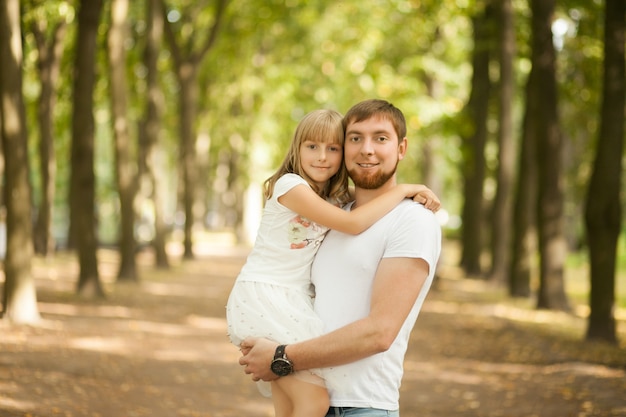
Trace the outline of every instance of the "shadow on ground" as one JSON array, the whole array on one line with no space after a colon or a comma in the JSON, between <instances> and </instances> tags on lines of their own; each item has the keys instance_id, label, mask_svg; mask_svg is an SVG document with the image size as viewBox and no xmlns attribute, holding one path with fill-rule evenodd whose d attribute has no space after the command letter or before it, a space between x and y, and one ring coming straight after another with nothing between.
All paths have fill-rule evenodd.
<instances>
[{"instance_id":1,"label":"shadow on ground","mask_svg":"<svg viewBox=\"0 0 626 417\"><path fill-rule=\"evenodd\" d=\"M183 417L272 416L271 402L261 397L236 363L240 352L228 342L223 308L233 281L244 260L246 250L215 248L192 261L176 262L169 271L154 270L149 253L140 256L140 284L113 284L117 258L111 251L99 254L103 279L108 295L103 301L76 300L73 293L77 271L73 256L60 254L52 260L36 260L34 270L37 279L39 308L43 319L39 326L14 326L0 322L0 416L64 417ZM427 300L411 340L401 394L402 417L498 417L575 417L626 416L626 349L582 342L585 320L573 315L533 310L530 300L510 301L483 282L458 279L453 267L442 265L439 280ZM625 322L620 321L621 344L626 338Z\"/></svg>"}]
</instances>

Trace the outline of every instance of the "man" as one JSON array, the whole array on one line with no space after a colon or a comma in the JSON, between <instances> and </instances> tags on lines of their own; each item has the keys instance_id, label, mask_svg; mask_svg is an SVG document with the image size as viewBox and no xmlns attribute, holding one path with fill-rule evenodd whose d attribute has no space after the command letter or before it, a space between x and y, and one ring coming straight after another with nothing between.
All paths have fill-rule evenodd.
<instances>
[{"instance_id":1,"label":"man","mask_svg":"<svg viewBox=\"0 0 626 417\"><path fill-rule=\"evenodd\" d=\"M431 284L441 248L441 231L432 211L410 200L406 200L366 231L355 237L330 230L320 247L312 267L312 280L316 289L315 309L324 323L328 333L317 338L281 347L269 340L250 338L241 343L244 356L238 361L254 379L272 380L296 370L328 368L329 381L342 380L341 384L329 384L330 408L327 416L399 416L399 389L403 371L403 361L411 331ZM397 163L405 157L407 149L406 124L402 111L384 100L367 100L352 107L343 118L345 132L344 155L346 167L355 185L355 201L348 209L353 209L371 200L395 185Z\"/></svg>"}]
</instances>

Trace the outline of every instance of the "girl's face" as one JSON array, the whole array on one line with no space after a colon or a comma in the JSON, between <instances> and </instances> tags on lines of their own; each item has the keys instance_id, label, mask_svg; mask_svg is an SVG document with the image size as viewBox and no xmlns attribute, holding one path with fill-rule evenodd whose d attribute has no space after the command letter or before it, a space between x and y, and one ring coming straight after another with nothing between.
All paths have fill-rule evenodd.
<instances>
[{"instance_id":1,"label":"girl's face","mask_svg":"<svg viewBox=\"0 0 626 417\"><path fill-rule=\"evenodd\" d=\"M324 143L312 141L305 141L301 144L300 153L302 170L314 181L318 187L323 188L331 177L338 172L343 162L343 150L341 145L330 143Z\"/></svg>"}]
</instances>

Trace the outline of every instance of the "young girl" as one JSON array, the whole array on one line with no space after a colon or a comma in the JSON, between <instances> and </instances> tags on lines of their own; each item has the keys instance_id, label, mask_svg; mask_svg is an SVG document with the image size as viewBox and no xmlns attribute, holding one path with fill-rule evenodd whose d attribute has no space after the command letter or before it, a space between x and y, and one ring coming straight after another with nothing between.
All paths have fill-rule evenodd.
<instances>
[{"instance_id":1,"label":"young girl","mask_svg":"<svg viewBox=\"0 0 626 417\"><path fill-rule=\"evenodd\" d=\"M344 136L341 114L331 110L316 110L306 115L297 127L288 153L279 170L264 183L266 202L255 244L234 285L227 304L228 333L232 343L238 346L245 337L252 336L266 337L282 344L293 343L323 334L323 325L312 309L314 293L310 280L310 268L315 253L329 228L352 234L359 234L389 212L404 198L411 197L433 210L439 209L439 201L427 187L421 185L401 184L380 197L349 212L337 207L349 201L348 175L343 163L343 148ZM334 383L323 378L323 370L295 372L271 382L271 393L276 417L324 417L329 407L328 393L325 387ZM260 381L259 389L266 396L270 396L269 383Z\"/></svg>"}]
</instances>

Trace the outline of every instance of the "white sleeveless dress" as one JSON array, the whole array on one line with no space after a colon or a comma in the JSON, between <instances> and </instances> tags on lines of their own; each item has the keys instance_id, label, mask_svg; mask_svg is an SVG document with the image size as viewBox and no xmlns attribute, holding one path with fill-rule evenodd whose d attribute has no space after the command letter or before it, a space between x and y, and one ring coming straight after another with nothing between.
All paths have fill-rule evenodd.
<instances>
[{"instance_id":1,"label":"white sleeveless dress","mask_svg":"<svg viewBox=\"0 0 626 417\"><path fill-rule=\"evenodd\" d=\"M294 187L302 184L309 187L308 183L300 176L293 174L286 174L276 182L272 197L266 202L255 244L233 286L226 308L228 335L232 343L238 346L244 338L251 336L268 338L281 344L289 344L320 336L323 332L323 324L314 311L313 306L314 291L310 279L310 274L312 261L328 229L304 218L280 204L277 199ZM319 377L323 373L322 369L296 372L296 377L312 383L323 384ZM264 396L270 396L269 384L261 381L258 388Z\"/></svg>"}]
</instances>

